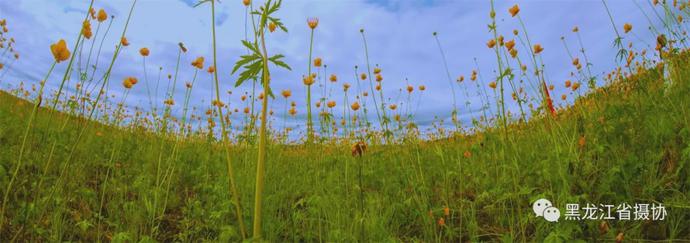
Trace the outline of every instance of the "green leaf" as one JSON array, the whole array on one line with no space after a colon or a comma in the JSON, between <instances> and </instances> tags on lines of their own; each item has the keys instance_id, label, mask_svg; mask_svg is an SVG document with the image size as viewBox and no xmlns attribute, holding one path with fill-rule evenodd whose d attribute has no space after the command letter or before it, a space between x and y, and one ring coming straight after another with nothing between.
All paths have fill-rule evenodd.
<instances>
[{"instance_id":1,"label":"green leaf","mask_svg":"<svg viewBox=\"0 0 690 243\"><path fill-rule=\"evenodd\" d=\"M253 61L256 61L262 57L258 55L243 55L240 60L236 62L232 70L231 74L233 74L242 66Z\"/></svg>"},{"instance_id":2,"label":"green leaf","mask_svg":"<svg viewBox=\"0 0 690 243\"><path fill-rule=\"evenodd\" d=\"M256 61L246 66L245 67L246 70L241 73L239 78L236 83L235 86L236 87L240 86L243 82L256 76L263 68L260 61Z\"/></svg>"},{"instance_id":3,"label":"green leaf","mask_svg":"<svg viewBox=\"0 0 690 243\"><path fill-rule=\"evenodd\" d=\"M283 67L284 68L288 70L292 70L291 69L287 64L280 60L281 59L284 57L282 54L277 54L279 55L275 55L272 57L268 59L277 66Z\"/></svg>"}]
</instances>

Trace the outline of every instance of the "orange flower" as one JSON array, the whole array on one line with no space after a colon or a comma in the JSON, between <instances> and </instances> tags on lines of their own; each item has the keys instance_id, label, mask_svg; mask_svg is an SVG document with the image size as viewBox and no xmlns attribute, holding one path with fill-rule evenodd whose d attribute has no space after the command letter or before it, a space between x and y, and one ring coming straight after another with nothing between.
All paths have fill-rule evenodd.
<instances>
[{"instance_id":1,"label":"orange flower","mask_svg":"<svg viewBox=\"0 0 690 243\"><path fill-rule=\"evenodd\" d=\"M565 82L565 86L566 88L570 88L572 83L571 82L570 80L566 80Z\"/></svg>"},{"instance_id":2,"label":"orange flower","mask_svg":"<svg viewBox=\"0 0 690 243\"><path fill-rule=\"evenodd\" d=\"M586 142L585 136L581 136L578 141L579 148L580 146L581 148L585 146Z\"/></svg>"},{"instance_id":3,"label":"orange flower","mask_svg":"<svg viewBox=\"0 0 690 243\"><path fill-rule=\"evenodd\" d=\"M314 66L317 67L321 67L322 65L322 59L318 57L316 58L315 58L313 62L314 62Z\"/></svg>"},{"instance_id":4,"label":"orange flower","mask_svg":"<svg viewBox=\"0 0 690 243\"><path fill-rule=\"evenodd\" d=\"M366 80L367 79L367 75L364 73L363 72L360 76L361 80Z\"/></svg>"},{"instance_id":5,"label":"orange flower","mask_svg":"<svg viewBox=\"0 0 690 243\"><path fill-rule=\"evenodd\" d=\"M319 20L319 19L314 17L312 18L308 18L307 23L310 29L311 27L312 31L314 29L318 26Z\"/></svg>"},{"instance_id":6,"label":"orange flower","mask_svg":"<svg viewBox=\"0 0 690 243\"><path fill-rule=\"evenodd\" d=\"M578 82L574 83L572 86L572 90L575 91L580 87L580 83Z\"/></svg>"},{"instance_id":7,"label":"orange flower","mask_svg":"<svg viewBox=\"0 0 690 243\"><path fill-rule=\"evenodd\" d=\"M92 33L90 21L89 20L85 20L83 23L82 30L81 34L87 39L89 39L92 37Z\"/></svg>"},{"instance_id":8,"label":"orange flower","mask_svg":"<svg viewBox=\"0 0 690 243\"><path fill-rule=\"evenodd\" d=\"M344 91L347 92L348 88L349 90L350 84L348 83L344 83L343 86Z\"/></svg>"},{"instance_id":9,"label":"orange flower","mask_svg":"<svg viewBox=\"0 0 690 243\"><path fill-rule=\"evenodd\" d=\"M379 74L381 71L381 69L377 67L375 68L374 69L374 74Z\"/></svg>"},{"instance_id":10,"label":"orange flower","mask_svg":"<svg viewBox=\"0 0 690 243\"><path fill-rule=\"evenodd\" d=\"M337 76L335 74L331 74L329 80L332 82L337 82Z\"/></svg>"},{"instance_id":11,"label":"orange flower","mask_svg":"<svg viewBox=\"0 0 690 243\"><path fill-rule=\"evenodd\" d=\"M496 40L494 39L490 39L487 43L487 47L489 48L493 48L496 44Z\"/></svg>"},{"instance_id":12,"label":"orange flower","mask_svg":"<svg viewBox=\"0 0 690 243\"><path fill-rule=\"evenodd\" d=\"M534 53L537 54L541 53L544 49L540 44L535 44L533 48Z\"/></svg>"},{"instance_id":13,"label":"orange flower","mask_svg":"<svg viewBox=\"0 0 690 243\"><path fill-rule=\"evenodd\" d=\"M408 94L409 93L413 92L414 88L413 86L409 85L407 87Z\"/></svg>"},{"instance_id":14,"label":"orange flower","mask_svg":"<svg viewBox=\"0 0 690 243\"><path fill-rule=\"evenodd\" d=\"M580 62L579 64L579 58L574 58L572 62L573 65L575 66L579 66Z\"/></svg>"},{"instance_id":15,"label":"orange flower","mask_svg":"<svg viewBox=\"0 0 690 243\"><path fill-rule=\"evenodd\" d=\"M124 46L128 46L130 44L126 37L122 37L121 40L121 44Z\"/></svg>"},{"instance_id":16,"label":"orange flower","mask_svg":"<svg viewBox=\"0 0 690 243\"><path fill-rule=\"evenodd\" d=\"M362 154L366 152L367 146L364 142L361 141L356 143L352 146L351 153L353 157L356 156L362 156Z\"/></svg>"},{"instance_id":17,"label":"orange flower","mask_svg":"<svg viewBox=\"0 0 690 243\"><path fill-rule=\"evenodd\" d=\"M198 69L203 69L204 61L204 57L199 57L195 59L196 60L192 62L192 63L190 64Z\"/></svg>"},{"instance_id":18,"label":"orange flower","mask_svg":"<svg viewBox=\"0 0 690 243\"><path fill-rule=\"evenodd\" d=\"M511 40L507 42L506 41L505 46L509 51L513 49L515 45L515 41L513 40Z\"/></svg>"},{"instance_id":19,"label":"orange flower","mask_svg":"<svg viewBox=\"0 0 690 243\"><path fill-rule=\"evenodd\" d=\"M270 22L268 26L268 28L271 33L275 31L276 27L276 24L274 22Z\"/></svg>"},{"instance_id":20,"label":"orange flower","mask_svg":"<svg viewBox=\"0 0 690 243\"><path fill-rule=\"evenodd\" d=\"M567 97L564 93L561 97L562 100L566 100L567 98Z\"/></svg>"},{"instance_id":21,"label":"orange flower","mask_svg":"<svg viewBox=\"0 0 690 243\"><path fill-rule=\"evenodd\" d=\"M450 214L450 209L447 207L446 207L443 209L444 213L445 216L449 216Z\"/></svg>"},{"instance_id":22,"label":"orange flower","mask_svg":"<svg viewBox=\"0 0 690 243\"><path fill-rule=\"evenodd\" d=\"M358 102L354 102L351 106L351 108L353 111L357 111L360 107L360 104Z\"/></svg>"},{"instance_id":23,"label":"orange flower","mask_svg":"<svg viewBox=\"0 0 690 243\"><path fill-rule=\"evenodd\" d=\"M518 14L520 10L518 5L516 3L514 6L509 9L509 13L510 13L512 17L514 17Z\"/></svg>"},{"instance_id":24,"label":"orange flower","mask_svg":"<svg viewBox=\"0 0 690 243\"><path fill-rule=\"evenodd\" d=\"M50 48L53 55L57 63L58 62L59 64L59 62L67 60L70 56L70 52L67 48L66 43L63 39L61 39L56 43L51 45Z\"/></svg>"},{"instance_id":25,"label":"orange flower","mask_svg":"<svg viewBox=\"0 0 690 243\"><path fill-rule=\"evenodd\" d=\"M107 14L104 9L100 9L98 12L97 17L98 22L102 22L106 20L107 20L108 17Z\"/></svg>"},{"instance_id":26,"label":"orange flower","mask_svg":"<svg viewBox=\"0 0 690 243\"><path fill-rule=\"evenodd\" d=\"M632 29L632 25L629 23L625 23L623 27L625 33L627 33L631 31Z\"/></svg>"},{"instance_id":27,"label":"orange flower","mask_svg":"<svg viewBox=\"0 0 690 243\"><path fill-rule=\"evenodd\" d=\"M493 89L496 89L497 85L495 81L493 81L489 83L489 87Z\"/></svg>"},{"instance_id":28,"label":"orange flower","mask_svg":"<svg viewBox=\"0 0 690 243\"><path fill-rule=\"evenodd\" d=\"M123 80L123 86L127 89L131 89L133 85L134 85L138 82L136 78L132 77L128 77Z\"/></svg>"},{"instance_id":29,"label":"orange flower","mask_svg":"<svg viewBox=\"0 0 690 243\"><path fill-rule=\"evenodd\" d=\"M445 226L445 220L442 216L437 222L439 226Z\"/></svg>"},{"instance_id":30,"label":"orange flower","mask_svg":"<svg viewBox=\"0 0 690 243\"><path fill-rule=\"evenodd\" d=\"M397 107L397 105L396 104L393 104L389 105L389 107L391 110L395 110Z\"/></svg>"},{"instance_id":31,"label":"orange flower","mask_svg":"<svg viewBox=\"0 0 690 243\"><path fill-rule=\"evenodd\" d=\"M250 108L249 107L245 107L243 111L246 115L247 114L250 112Z\"/></svg>"},{"instance_id":32,"label":"orange flower","mask_svg":"<svg viewBox=\"0 0 690 243\"><path fill-rule=\"evenodd\" d=\"M289 113L291 116L295 116L297 113L296 109L294 106L289 109Z\"/></svg>"},{"instance_id":33,"label":"orange flower","mask_svg":"<svg viewBox=\"0 0 690 243\"><path fill-rule=\"evenodd\" d=\"M284 90L281 93L283 97L287 99L288 98L291 96L291 91L288 89Z\"/></svg>"},{"instance_id":34,"label":"orange flower","mask_svg":"<svg viewBox=\"0 0 690 243\"><path fill-rule=\"evenodd\" d=\"M148 56L149 56L150 52L148 48L141 48L139 52L140 52L141 55L145 57Z\"/></svg>"},{"instance_id":35,"label":"orange flower","mask_svg":"<svg viewBox=\"0 0 690 243\"><path fill-rule=\"evenodd\" d=\"M381 89L381 85L379 84L377 84L375 88L376 91L380 91Z\"/></svg>"},{"instance_id":36,"label":"orange flower","mask_svg":"<svg viewBox=\"0 0 690 243\"><path fill-rule=\"evenodd\" d=\"M310 75L303 78L303 83L308 86L312 85L313 83L314 85L314 80L313 76Z\"/></svg>"},{"instance_id":37,"label":"orange flower","mask_svg":"<svg viewBox=\"0 0 690 243\"><path fill-rule=\"evenodd\" d=\"M427 88L423 85L420 85L419 88L420 91L423 91Z\"/></svg>"},{"instance_id":38,"label":"orange flower","mask_svg":"<svg viewBox=\"0 0 690 243\"><path fill-rule=\"evenodd\" d=\"M251 2L250 0L243 0L243 5L245 6L249 6Z\"/></svg>"},{"instance_id":39,"label":"orange flower","mask_svg":"<svg viewBox=\"0 0 690 243\"><path fill-rule=\"evenodd\" d=\"M207 70L208 73L212 73L215 72L215 66L209 66Z\"/></svg>"},{"instance_id":40,"label":"orange flower","mask_svg":"<svg viewBox=\"0 0 690 243\"><path fill-rule=\"evenodd\" d=\"M336 106L336 102L334 101L331 101L327 102L327 104L328 108L332 108Z\"/></svg>"},{"instance_id":41,"label":"orange flower","mask_svg":"<svg viewBox=\"0 0 690 243\"><path fill-rule=\"evenodd\" d=\"M377 82L381 82L383 79L382 75L380 74L376 74L375 78Z\"/></svg>"},{"instance_id":42,"label":"orange flower","mask_svg":"<svg viewBox=\"0 0 690 243\"><path fill-rule=\"evenodd\" d=\"M509 52L512 58L516 58L516 57L518 53L517 49L511 49L510 52Z\"/></svg>"},{"instance_id":43,"label":"orange flower","mask_svg":"<svg viewBox=\"0 0 690 243\"><path fill-rule=\"evenodd\" d=\"M572 32L576 33L579 32L579 29L576 25L574 28L573 26Z\"/></svg>"},{"instance_id":44,"label":"orange flower","mask_svg":"<svg viewBox=\"0 0 690 243\"><path fill-rule=\"evenodd\" d=\"M465 151L463 155L464 155L465 158L470 158L472 155L473 154L469 151Z\"/></svg>"}]
</instances>

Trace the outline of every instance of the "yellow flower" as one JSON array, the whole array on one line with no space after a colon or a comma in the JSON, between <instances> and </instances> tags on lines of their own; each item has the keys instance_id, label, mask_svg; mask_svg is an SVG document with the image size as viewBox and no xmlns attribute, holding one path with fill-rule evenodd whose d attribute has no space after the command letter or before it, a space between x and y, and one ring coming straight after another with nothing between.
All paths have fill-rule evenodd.
<instances>
[{"instance_id":1,"label":"yellow flower","mask_svg":"<svg viewBox=\"0 0 690 243\"><path fill-rule=\"evenodd\" d=\"M294 106L289 109L289 113L291 116L295 116L297 113L296 109Z\"/></svg>"},{"instance_id":2,"label":"yellow flower","mask_svg":"<svg viewBox=\"0 0 690 243\"><path fill-rule=\"evenodd\" d=\"M375 91L380 91L381 89L381 85L379 84L377 84L375 88L377 90Z\"/></svg>"},{"instance_id":3,"label":"yellow flower","mask_svg":"<svg viewBox=\"0 0 690 243\"><path fill-rule=\"evenodd\" d=\"M513 18L515 16L519 13L520 10L518 5L516 3L514 6L509 9L509 12Z\"/></svg>"},{"instance_id":4,"label":"yellow flower","mask_svg":"<svg viewBox=\"0 0 690 243\"><path fill-rule=\"evenodd\" d=\"M250 0L243 0L243 5L245 6L249 6L251 2Z\"/></svg>"},{"instance_id":5,"label":"yellow flower","mask_svg":"<svg viewBox=\"0 0 690 243\"><path fill-rule=\"evenodd\" d=\"M281 93L283 97L287 99L288 98L291 96L291 91L288 89L284 90Z\"/></svg>"},{"instance_id":6,"label":"yellow flower","mask_svg":"<svg viewBox=\"0 0 690 243\"><path fill-rule=\"evenodd\" d=\"M580 87L580 83L578 82L574 83L573 82L572 89L574 91L575 91Z\"/></svg>"},{"instance_id":7,"label":"yellow flower","mask_svg":"<svg viewBox=\"0 0 690 243\"><path fill-rule=\"evenodd\" d=\"M377 67L375 68L374 69L374 74L379 74L381 71L381 69Z\"/></svg>"},{"instance_id":8,"label":"yellow flower","mask_svg":"<svg viewBox=\"0 0 690 243\"><path fill-rule=\"evenodd\" d=\"M495 46L496 42L496 40L494 39L492 39L487 42L487 47L489 48L493 48Z\"/></svg>"},{"instance_id":9,"label":"yellow flower","mask_svg":"<svg viewBox=\"0 0 690 243\"><path fill-rule=\"evenodd\" d=\"M360 76L361 80L366 80L367 79L367 75L364 73L363 72Z\"/></svg>"},{"instance_id":10,"label":"yellow flower","mask_svg":"<svg viewBox=\"0 0 690 243\"><path fill-rule=\"evenodd\" d=\"M318 26L319 20L318 18L309 18L307 21L309 28L314 29Z\"/></svg>"},{"instance_id":11,"label":"yellow flower","mask_svg":"<svg viewBox=\"0 0 690 243\"><path fill-rule=\"evenodd\" d=\"M423 91L427 88L423 85L420 85L419 88L420 91Z\"/></svg>"},{"instance_id":12,"label":"yellow flower","mask_svg":"<svg viewBox=\"0 0 690 243\"><path fill-rule=\"evenodd\" d=\"M203 69L204 61L204 57L199 57L195 59L196 60L192 62L191 65L198 69Z\"/></svg>"},{"instance_id":13,"label":"yellow flower","mask_svg":"<svg viewBox=\"0 0 690 243\"><path fill-rule=\"evenodd\" d=\"M70 52L67 48L66 43L63 39L61 39L56 43L51 45L50 48L53 55L57 63L58 62L59 64L59 62L67 60L70 56Z\"/></svg>"},{"instance_id":14,"label":"yellow flower","mask_svg":"<svg viewBox=\"0 0 690 243\"><path fill-rule=\"evenodd\" d=\"M357 111L360 107L360 104L358 102L354 102L351 106L351 108L353 111Z\"/></svg>"},{"instance_id":15,"label":"yellow flower","mask_svg":"<svg viewBox=\"0 0 690 243\"><path fill-rule=\"evenodd\" d=\"M413 92L414 88L413 86L409 85L407 87L408 94L409 93Z\"/></svg>"},{"instance_id":16,"label":"yellow flower","mask_svg":"<svg viewBox=\"0 0 690 243\"><path fill-rule=\"evenodd\" d=\"M107 14L104 9L100 9L98 12L97 17L98 22L102 22L106 20L107 20L108 17Z\"/></svg>"},{"instance_id":17,"label":"yellow flower","mask_svg":"<svg viewBox=\"0 0 690 243\"><path fill-rule=\"evenodd\" d=\"M489 86L490 88L494 89L498 86L497 85L495 81L491 82L490 81Z\"/></svg>"},{"instance_id":18,"label":"yellow flower","mask_svg":"<svg viewBox=\"0 0 690 243\"><path fill-rule=\"evenodd\" d=\"M335 74L331 74L329 80L332 82L337 82L337 76Z\"/></svg>"},{"instance_id":19,"label":"yellow flower","mask_svg":"<svg viewBox=\"0 0 690 243\"><path fill-rule=\"evenodd\" d=\"M566 100L567 98L567 97L564 93L561 97L562 100Z\"/></svg>"},{"instance_id":20,"label":"yellow flower","mask_svg":"<svg viewBox=\"0 0 690 243\"><path fill-rule=\"evenodd\" d=\"M314 66L317 67L321 67L322 65L322 59L318 57L316 58L315 58L313 62L314 62Z\"/></svg>"},{"instance_id":21,"label":"yellow flower","mask_svg":"<svg viewBox=\"0 0 690 243\"><path fill-rule=\"evenodd\" d=\"M126 37L122 37L121 40L121 44L124 46L128 46L130 44Z\"/></svg>"},{"instance_id":22,"label":"yellow flower","mask_svg":"<svg viewBox=\"0 0 690 243\"><path fill-rule=\"evenodd\" d=\"M517 49L511 49L510 52L509 52L512 58L516 58L516 57L518 53Z\"/></svg>"},{"instance_id":23,"label":"yellow flower","mask_svg":"<svg viewBox=\"0 0 690 243\"><path fill-rule=\"evenodd\" d=\"M389 107L391 110L395 110L397 107L397 105L396 104L393 104L389 105Z\"/></svg>"},{"instance_id":24,"label":"yellow flower","mask_svg":"<svg viewBox=\"0 0 690 243\"><path fill-rule=\"evenodd\" d=\"M336 106L336 102L334 101L329 101L328 103L327 101L327 106L330 108L332 108Z\"/></svg>"},{"instance_id":25,"label":"yellow flower","mask_svg":"<svg viewBox=\"0 0 690 243\"><path fill-rule=\"evenodd\" d=\"M136 78L132 77L128 77L123 80L123 86L127 89L133 88L131 87L136 84L139 81Z\"/></svg>"},{"instance_id":26,"label":"yellow flower","mask_svg":"<svg viewBox=\"0 0 690 243\"><path fill-rule=\"evenodd\" d=\"M303 77L303 83L308 86L312 85L314 83L314 79L313 76L309 75L305 77Z\"/></svg>"},{"instance_id":27,"label":"yellow flower","mask_svg":"<svg viewBox=\"0 0 690 243\"><path fill-rule=\"evenodd\" d=\"M90 39L92 37L92 33L90 21L89 20L85 20L83 23L82 30L82 34L86 39Z\"/></svg>"},{"instance_id":28,"label":"yellow flower","mask_svg":"<svg viewBox=\"0 0 690 243\"><path fill-rule=\"evenodd\" d=\"M506 41L505 46L509 51L513 49L515 45L515 41L513 40L511 40L507 42Z\"/></svg>"},{"instance_id":29,"label":"yellow flower","mask_svg":"<svg viewBox=\"0 0 690 243\"><path fill-rule=\"evenodd\" d=\"M250 108L249 107L245 107L243 111L246 115L247 114L250 112Z\"/></svg>"},{"instance_id":30,"label":"yellow flower","mask_svg":"<svg viewBox=\"0 0 690 243\"><path fill-rule=\"evenodd\" d=\"M274 22L270 22L268 26L268 28L271 33L275 31L276 27L276 24Z\"/></svg>"},{"instance_id":31,"label":"yellow flower","mask_svg":"<svg viewBox=\"0 0 690 243\"><path fill-rule=\"evenodd\" d=\"M148 48L141 48L139 52L140 52L141 55L145 57L148 56L149 56L150 52Z\"/></svg>"},{"instance_id":32,"label":"yellow flower","mask_svg":"<svg viewBox=\"0 0 690 243\"><path fill-rule=\"evenodd\" d=\"M624 31L624 33L627 33L631 31L632 29L632 25L629 23L625 23L623 27Z\"/></svg>"},{"instance_id":33,"label":"yellow flower","mask_svg":"<svg viewBox=\"0 0 690 243\"><path fill-rule=\"evenodd\" d=\"M344 83L343 86L344 91L347 92L348 88L349 90L350 84L348 83Z\"/></svg>"},{"instance_id":34,"label":"yellow flower","mask_svg":"<svg viewBox=\"0 0 690 243\"><path fill-rule=\"evenodd\" d=\"M579 58L574 58L572 62L572 63L574 66L578 66L579 64Z\"/></svg>"},{"instance_id":35,"label":"yellow flower","mask_svg":"<svg viewBox=\"0 0 690 243\"><path fill-rule=\"evenodd\" d=\"M375 78L377 82L381 82L383 79L383 78L381 74L376 74L376 77Z\"/></svg>"},{"instance_id":36,"label":"yellow flower","mask_svg":"<svg viewBox=\"0 0 690 243\"><path fill-rule=\"evenodd\" d=\"M2 70L4 66L4 64L0 63L0 70Z\"/></svg>"},{"instance_id":37,"label":"yellow flower","mask_svg":"<svg viewBox=\"0 0 690 243\"><path fill-rule=\"evenodd\" d=\"M537 54L541 53L544 49L540 44L535 44L533 48L534 53Z\"/></svg>"}]
</instances>

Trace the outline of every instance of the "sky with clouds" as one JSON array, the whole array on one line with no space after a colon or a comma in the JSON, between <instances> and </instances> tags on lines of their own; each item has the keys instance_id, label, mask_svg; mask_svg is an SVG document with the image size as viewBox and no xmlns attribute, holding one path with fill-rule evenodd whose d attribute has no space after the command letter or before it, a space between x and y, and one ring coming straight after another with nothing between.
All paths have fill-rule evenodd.
<instances>
[{"instance_id":1,"label":"sky with clouds","mask_svg":"<svg viewBox=\"0 0 690 243\"><path fill-rule=\"evenodd\" d=\"M284 54L293 71L275 69L272 79L273 90L291 89L293 93L291 100L297 103L298 117L288 119L289 124L304 123L306 94L301 78L307 71L310 29L306 25L307 17L319 17L319 25L314 34L314 56L323 58L327 73L339 75L338 87L329 96L342 110L343 96L341 89L343 81L355 85L354 66L365 67L366 61L360 29L365 29L371 65L379 65L383 71L383 84L387 103L407 101L405 86L410 84L415 86L413 107L419 107L415 121L428 125L435 117L448 118L452 109L452 96L440 51L432 33L436 31L443 47L452 80L463 74L468 79L472 70L478 67L485 85L495 77L496 63L495 53L485 45L493 35L488 31L490 3L486 0L285 0L278 14L290 32L277 32L267 35L268 54ZM184 82L192 79L195 70L189 65L197 56L204 56L208 66L212 58L210 5L194 6L197 0L139 0L136 4L126 36L131 44L123 50L113 68L110 93L120 96L124 90L120 84L125 77L134 76L154 87L160 66L164 77L174 71L178 52L178 43L182 41L190 51L182 55L176 99L181 104L184 90ZM578 25L595 76L611 70L616 66L616 50L611 46L615 36L608 16L600 0L527 0L523 1L496 1L498 30L510 40L512 30L520 27L516 18L511 18L507 10L517 2L532 43L540 43L545 49L542 55L546 68L547 82L557 85L552 95L559 106L572 101L572 93L561 85L574 69L561 40L562 35L574 54L579 54L577 38L570 30ZM16 49L21 56L0 82L2 89L14 88L21 82L32 84L41 79L53 62L49 45L64 38L72 49L90 1L78 0L19 0L15 1L0 1L0 17L8 20L9 36L16 38ZM233 90L229 98L231 108L245 108L239 97L252 88L249 82L238 88L233 87L238 75L230 75L231 67L246 51L240 42L245 36L245 8L240 0L225 0L217 4L216 18L218 47L218 68L222 91ZM634 27L631 34L624 35L624 43L634 42L638 48L645 48L655 39L648 29L650 24L639 7L651 14L648 0L608 0L616 26L622 29L623 23L631 23ZM115 18L99 58L99 73L103 71L117 44L132 2L128 0L97 1L94 5L96 9L102 8ZM476 86L466 81L455 88L459 111L465 125L480 113L481 101ZM211 75L200 71L192 96L192 106L209 106L213 92ZM146 85L133 87L127 102L129 106L149 107ZM58 65L47 83L48 90L57 89L67 62ZM278 98L271 103L280 122L284 112L285 99ZM148 47L152 54L146 59L147 77L143 74L142 59L137 50ZM418 84L427 86L419 104ZM167 80L162 78L159 95L163 95ZM96 40L98 45L106 26L105 21ZM510 102L507 106L517 113L517 104ZM87 55L91 42L87 42L82 55ZM570 97L564 102L559 99L563 93ZM517 44L522 56L526 53L525 48ZM70 90L74 87L76 76L71 79ZM4 57L0 62L9 63L9 57ZM92 25L94 33L98 25L95 21ZM370 117L376 117L370 107ZM177 114L182 106L176 105ZM350 90L350 102L354 93ZM316 98L322 94L316 91ZM155 101L162 105L162 99Z\"/></svg>"}]
</instances>

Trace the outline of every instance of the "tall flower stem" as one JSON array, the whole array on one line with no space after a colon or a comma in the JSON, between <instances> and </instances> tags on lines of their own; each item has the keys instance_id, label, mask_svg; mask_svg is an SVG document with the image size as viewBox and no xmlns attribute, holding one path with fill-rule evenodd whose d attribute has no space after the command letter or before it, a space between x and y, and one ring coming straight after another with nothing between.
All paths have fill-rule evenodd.
<instances>
[{"instance_id":1,"label":"tall flower stem","mask_svg":"<svg viewBox=\"0 0 690 243\"><path fill-rule=\"evenodd\" d=\"M312 143L314 138L313 123L311 107L311 85L307 85L307 143ZM308 71L308 77L311 76L311 68L313 49L313 44L314 30L313 28L311 29L310 40L309 54Z\"/></svg>"},{"instance_id":2,"label":"tall flower stem","mask_svg":"<svg viewBox=\"0 0 690 243\"><path fill-rule=\"evenodd\" d=\"M442 57L442 58L446 73L450 86L452 94L453 104L452 118L453 122L457 129L459 123L457 120L457 107L456 96L453 82L451 77L446 58L445 54L438 37L437 32L434 32L433 35L435 39Z\"/></svg>"},{"instance_id":3,"label":"tall flower stem","mask_svg":"<svg viewBox=\"0 0 690 243\"><path fill-rule=\"evenodd\" d=\"M227 139L227 131L223 114L222 107L219 105L217 106L222 133L222 143L225 150L228 174L231 192L234 202L236 214L241 234L243 239L246 239L246 234L239 197L234 176L234 170L232 165L228 142ZM213 42L213 58L214 66L218 70L217 61L216 30L215 25L215 0L211 1L212 18L211 18ZM213 72L214 78L215 92L216 100L220 101L220 90L218 78L218 71Z\"/></svg>"}]
</instances>

